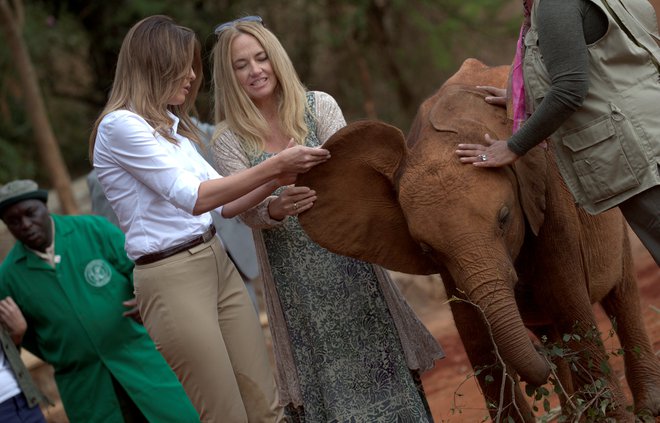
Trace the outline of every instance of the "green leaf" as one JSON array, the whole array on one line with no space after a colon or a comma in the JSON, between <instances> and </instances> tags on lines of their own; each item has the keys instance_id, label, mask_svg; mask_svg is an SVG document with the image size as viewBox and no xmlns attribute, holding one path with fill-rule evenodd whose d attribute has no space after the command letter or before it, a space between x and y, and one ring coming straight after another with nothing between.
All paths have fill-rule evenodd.
<instances>
[{"instance_id":1,"label":"green leaf","mask_svg":"<svg viewBox=\"0 0 660 423\"><path fill-rule=\"evenodd\" d=\"M535 391L535 387L530 384L526 384L525 387L525 392L527 396L531 397L534 395Z\"/></svg>"},{"instance_id":2,"label":"green leaf","mask_svg":"<svg viewBox=\"0 0 660 423\"><path fill-rule=\"evenodd\" d=\"M562 357L564 357L565 353L565 350L555 345L551 348L550 353L551 356Z\"/></svg>"},{"instance_id":3,"label":"green leaf","mask_svg":"<svg viewBox=\"0 0 660 423\"><path fill-rule=\"evenodd\" d=\"M608 363L607 361L602 361L600 367L601 371L606 375L610 375L611 373L611 368Z\"/></svg>"},{"instance_id":4,"label":"green leaf","mask_svg":"<svg viewBox=\"0 0 660 423\"><path fill-rule=\"evenodd\" d=\"M607 408L609 404L609 400L608 399L604 399L600 404L600 408L599 406L602 416L606 415Z\"/></svg>"}]
</instances>

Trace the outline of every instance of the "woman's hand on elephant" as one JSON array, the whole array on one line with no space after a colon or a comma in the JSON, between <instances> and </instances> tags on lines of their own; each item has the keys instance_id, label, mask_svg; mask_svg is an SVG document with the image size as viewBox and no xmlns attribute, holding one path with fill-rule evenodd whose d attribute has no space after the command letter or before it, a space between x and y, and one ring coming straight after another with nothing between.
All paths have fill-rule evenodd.
<instances>
[{"instance_id":1,"label":"woman's hand on elephant","mask_svg":"<svg viewBox=\"0 0 660 423\"><path fill-rule=\"evenodd\" d=\"M272 159L278 161L280 165L281 173L302 173L306 172L313 167L326 161L330 158L330 153L327 149L310 147L297 145L292 138L285 149L276 154Z\"/></svg>"},{"instance_id":2,"label":"woman's hand on elephant","mask_svg":"<svg viewBox=\"0 0 660 423\"><path fill-rule=\"evenodd\" d=\"M278 197L270 202L268 208L271 218L277 220L281 220L288 216L296 215L311 208L317 198L316 192L307 187L295 186L289 186L284 189Z\"/></svg>"},{"instance_id":3,"label":"woman's hand on elephant","mask_svg":"<svg viewBox=\"0 0 660 423\"><path fill-rule=\"evenodd\" d=\"M472 164L478 167L502 167L513 163L520 157L508 148L506 141L492 139L489 134L485 134L485 140L488 145L476 144L459 144L456 153L459 157L460 161L465 164Z\"/></svg>"},{"instance_id":4,"label":"woman's hand on elephant","mask_svg":"<svg viewBox=\"0 0 660 423\"><path fill-rule=\"evenodd\" d=\"M477 88L486 91L487 94L484 98L485 101L490 104L503 107L506 107L506 102L507 90L505 89L492 86L477 86Z\"/></svg>"}]
</instances>

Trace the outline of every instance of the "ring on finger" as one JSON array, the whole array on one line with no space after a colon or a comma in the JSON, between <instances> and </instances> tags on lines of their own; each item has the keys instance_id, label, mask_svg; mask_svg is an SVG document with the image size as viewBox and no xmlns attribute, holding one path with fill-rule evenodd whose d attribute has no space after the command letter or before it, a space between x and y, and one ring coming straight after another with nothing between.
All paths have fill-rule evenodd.
<instances>
[{"instance_id":1,"label":"ring on finger","mask_svg":"<svg viewBox=\"0 0 660 423\"><path fill-rule=\"evenodd\" d=\"M298 204L297 202L293 204L294 211L295 210L299 209L298 208Z\"/></svg>"},{"instance_id":2,"label":"ring on finger","mask_svg":"<svg viewBox=\"0 0 660 423\"><path fill-rule=\"evenodd\" d=\"M480 161L487 161L487 155L485 154L481 154L476 157L478 157Z\"/></svg>"}]
</instances>

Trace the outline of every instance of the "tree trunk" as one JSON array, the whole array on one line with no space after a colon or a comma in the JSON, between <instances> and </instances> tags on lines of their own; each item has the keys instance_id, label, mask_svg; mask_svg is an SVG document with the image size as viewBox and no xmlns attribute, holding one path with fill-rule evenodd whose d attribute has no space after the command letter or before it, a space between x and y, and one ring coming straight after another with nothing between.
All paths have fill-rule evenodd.
<instances>
[{"instance_id":1,"label":"tree trunk","mask_svg":"<svg viewBox=\"0 0 660 423\"><path fill-rule=\"evenodd\" d=\"M5 37L19 77L24 94L26 111L33 128L35 139L41 160L46 168L60 200L61 212L67 214L77 214L78 210L72 191L70 177L51 127L48 118L36 75L27 49L16 21L22 18L14 13L6 0L0 0L0 26ZM22 6L19 0L15 0L15 9L20 12Z\"/></svg>"},{"instance_id":2,"label":"tree trunk","mask_svg":"<svg viewBox=\"0 0 660 423\"><path fill-rule=\"evenodd\" d=\"M367 11L369 19L371 23L370 28L372 32L372 36L376 43L386 67L390 73L399 98L399 102L408 115L412 117L416 114L418 105L412 90L406 81L402 71L393 51L393 44L391 38L386 29L385 20L388 5L377 1L371 1Z\"/></svg>"},{"instance_id":3,"label":"tree trunk","mask_svg":"<svg viewBox=\"0 0 660 423\"><path fill-rule=\"evenodd\" d=\"M371 75L368 64L365 57L361 52L356 38L356 34L354 33L352 38L348 39L347 41L350 53L354 61L357 65L359 78L363 93L363 108L366 118L374 120L378 118L373 92L373 87Z\"/></svg>"}]
</instances>

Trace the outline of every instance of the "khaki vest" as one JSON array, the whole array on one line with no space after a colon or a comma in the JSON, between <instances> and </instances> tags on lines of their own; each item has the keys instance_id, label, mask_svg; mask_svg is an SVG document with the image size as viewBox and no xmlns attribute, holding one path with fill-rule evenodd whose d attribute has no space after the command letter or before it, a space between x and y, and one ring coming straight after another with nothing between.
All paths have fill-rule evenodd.
<instances>
[{"instance_id":1,"label":"khaki vest","mask_svg":"<svg viewBox=\"0 0 660 423\"><path fill-rule=\"evenodd\" d=\"M645 0L589 0L604 11L609 21L608 31L600 40L588 46L589 62L589 92L583 104L550 138L562 175L578 204L591 214L596 214L613 207L625 200L660 183L660 48L656 42L658 30L654 8ZM525 52L523 67L527 111L531 114L543 99L550 86L550 81L538 45L536 5L543 0L535 0L531 18L531 27L525 38Z\"/></svg>"}]
</instances>

